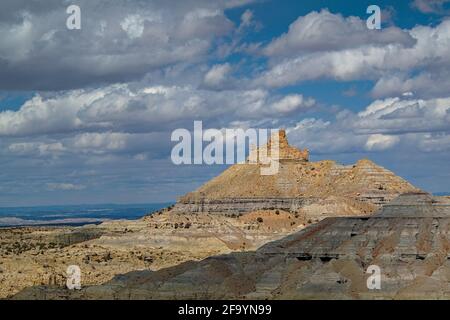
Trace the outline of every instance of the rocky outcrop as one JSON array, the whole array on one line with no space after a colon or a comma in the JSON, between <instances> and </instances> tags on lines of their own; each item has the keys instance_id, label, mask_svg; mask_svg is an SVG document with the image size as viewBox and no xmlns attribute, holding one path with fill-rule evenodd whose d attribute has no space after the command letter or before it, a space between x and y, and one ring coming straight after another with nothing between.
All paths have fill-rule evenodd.
<instances>
[{"instance_id":1,"label":"rocky outcrop","mask_svg":"<svg viewBox=\"0 0 450 320\"><path fill-rule=\"evenodd\" d=\"M268 255L257 249L271 241L278 240L328 217L345 216L356 217L372 213L380 206L390 201L400 194L417 190L412 185L385 169L368 160L360 160L354 165L344 166L332 161L310 162L308 151L289 146L283 130L280 134L280 162L279 171L276 175L264 176L260 174L261 164L246 163L233 166L195 191L182 197L175 206L134 221L109 221L96 226L76 228L36 228L0 229L0 283L0 298L8 297L28 286L43 284L42 290L36 287L17 296L41 298L48 293L50 298L66 296L71 293L63 290L66 267L70 265L79 265L82 271L83 285L93 288L81 292L81 297L124 298L129 290L130 297L216 297L277 297L276 293L266 290L263 295L256 287L275 286L277 277L286 277L284 267L285 260L290 257L281 252L274 254L275 260L267 260L272 253ZM198 264L192 262L212 256L232 252L236 254L220 258L212 258L213 264L211 278L218 272L218 284L210 285L197 271L208 275L210 271L202 262ZM349 243L347 227L344 222L342 228L329 229L330 241L339 246ZM160 276L173 271L153 272L169 266L177 274L184 270L189 271L181 281ZM193 281L197 279L208 287L218 289L216 293L203 292L194 285L192 290L188 288L191 272ZM258 276L267 271L267 279L249 277L249 283L237 270L249 268ZM147 270L127 275L108 282L112 277L136 270ZM236 282L244 284L245 290L227 288ZM326 229L332 220L317 224L317 230ZM152 279L162 284L160 294L155 294L156 287ZM134 281L141 278L147 282L142 289ZM307 261L314 252L305 252L305 258L292 261ZM221 262L228 259L237 264L221 266ZM356 218L349 223L365 221L369 218ZM318 236L315 240L317 246L324 245ZM253 266L240 265L252 260ZM54 295L53 290L62 292L62 296ZM256 249L256 253L240 254ZM94 286L106 282L105 286L100 287ZM397 214L399 209L389 211Z\"/></svg>"},{"instance_id":2,"label":"rocky outcrop","mask_svg":"<svg viewBox=\"0 0 450 320\"><path fill-rule=\"evenodd\" d=\"M403 193L419 190L390 171L366 159L360 160L356 164L345 166L329 160L314 162L310 162L308 150L301 150L289 145L284 131L280 131L280 161L278 173L273 175L261 175L261 163L246 163L233 165L218 176L206 183L198 189L181 197L174 208L175 212L188 214L201 212L233 214L240 214L256 210L275 208L290 210L311 204L321 199L330 198L343 198L372 205L372 211ZM265 148L270 148L271 140Z\"/></svg>"},{"instance_id":3,"label":"rocky outcrop","mask_svg":"<svg viewBox=\"0 0 450 320\"><path fill-rule=\"evenodd\" d=\"M316 203L318 199L310 197L312 198L242 198L220 199L201 199L197 201L188 199L182 203L178 203L174 208L175 212L186 213L218 213L228 215L241 215L245 213L260 210L275 210L277 209L295 212L304 206Z\"/></svg>"},{"instance_id":4,"label":"rocky outcrop","mask_svg":"<svg viewBox=\"0 0 450 320\"><path fill-rule=\"evenodd\" d=\"M258 162L260 154L270 156L274 156L271 151L277 150L276 158L282 163L291 162L305 162L309 161L309 150L307 149L301 150L295 147L289 145L287 138L286 131L284 130L280 130L274 135L278 135L278 140L274 140L273 138L269 139L268 143L264 145L259 148L253 148L248 157L247 162Z\"/></svg>"},{"instance_id":5,"label":"rocky outcrop","mask_svg":"<svg viewBox=\"0 0 450 320\"><path fill-rule=\"evenodd\" d=\"M15 298L88 299L108 298L113 299L406 299L450 299L450 199L433 197L427 194L408 194L399 198L372 216L329 218L282 239L267 244L255 251L235 253L211 257L198 262L187 262L174 267L155 272L147 271L134 272L119 276L100 286L89 287L77 292L54 288L36 287L23 291ZM367 285L369 266L379 266L381 273L381 287L369 289Z\"/></svg>"}]
</instances>

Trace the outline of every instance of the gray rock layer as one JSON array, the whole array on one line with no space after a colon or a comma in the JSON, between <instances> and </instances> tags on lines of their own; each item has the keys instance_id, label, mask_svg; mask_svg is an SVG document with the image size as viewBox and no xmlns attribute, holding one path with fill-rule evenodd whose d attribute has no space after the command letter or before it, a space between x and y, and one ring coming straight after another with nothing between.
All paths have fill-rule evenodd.
<instances>
[{"instance_id":1,"label":"gray rock layer","mask_svg":"<svg viewBox=\"0 0 450 320\"><path fill-rule=\"evenodd\" d=\"M179 202L173 207L174 212L186 214L187 213L210 213L233 214L242 214L248 212L259 210L274 210L276 209L294 212L298 210L302 207L319 201L319 199L310 197L311 198L242 198L215 200L191 201Z\"/></svg>"}]
</instances>

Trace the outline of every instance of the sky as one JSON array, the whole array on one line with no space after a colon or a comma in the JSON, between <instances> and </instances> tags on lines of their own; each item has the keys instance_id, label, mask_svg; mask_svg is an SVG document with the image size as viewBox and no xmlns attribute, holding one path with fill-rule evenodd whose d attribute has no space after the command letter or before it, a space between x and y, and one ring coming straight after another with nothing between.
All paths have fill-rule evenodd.
<instances>
[{"instance_id":1,"label":"sky","mask_svg":"<svg viewBox=\"0 0 450 320\"><path fill-rule=\"evenodd\" d=\"M137 0L70 0L2 0L0 5L0 206L62 205L67 204L169 202L199 186L225 169L222 165L174 165L169 157L174 144L170 139L172 131L178 128L193 129L194 120L202 120L204 128L286 128L290 144L311 150L311 160L333 159L346 165L367 157L425 190L436 193L450 192L450 0L381 1L349 0L304 0L300 1L224 0L147 1ZM66 27L67 7L75 4L81 8L81 30L70 30ZM381 10L381 30L369 29L366 24L368 5L378 5Z\"/></svg>"}]
</instances>

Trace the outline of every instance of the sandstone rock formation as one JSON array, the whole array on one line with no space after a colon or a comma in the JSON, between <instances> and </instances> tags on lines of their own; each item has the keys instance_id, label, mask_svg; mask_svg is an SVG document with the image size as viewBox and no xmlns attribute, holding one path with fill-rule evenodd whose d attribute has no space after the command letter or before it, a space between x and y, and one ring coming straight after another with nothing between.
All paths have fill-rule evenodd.
<instances>
[{"instance_id":1,"label":"sandstone rock formation","mask_svg":"<svg viewBox=\"0 0 450 320\"><path fill-rule=\"evenodd\" d=\"M309 161L309 149L300 150L297 148L289 145L287 138L286 131L284 130L279 130L277 134L279 139L274 141L274 138L269 139L268 144L264 145L259 148L253 148L246 162L250 162L252 161L257 162L259 159L259 154L261 153L264 155L272 156L271 152L276 148L278 149L278 154L275 156L282 162L305 162Z\"/></svg>"},{"instance_id":2,"label":"sandstone rock formation","mask_svg":"<svg viewBox=\"0 0 450 320\"><path fill-rule=\"evenodd\" d=\"M281 130L279 134L279 147L280 161L279 172L274 175L260 175L260 169L264 164L245 163L233 165L220 175L206 183L197 190L180 198L174 209L177 212L188 214L198 212L230 214L240 214L256 210L269 209L279 209L297 211L303 207L315 204L325 199L337 201L344 201L360 206L365 202L366 213L374 211L380 205L388 202L403 193L419 190L390 171L379 166L368 160L360 160L354 165L345 166L329 160L316 162L309 162L309 150L300 150L288 144L285 131Z\"/></svg>"},{"instance_id":3,"label":"sandstone rock formation","mask_svg":"<svg viewBox=\"0 0 450 320\"><path fill-rule=\"evenodd\" d=\"M39 287L30 288L18 294L15 298L86 299L201 299L367 299L450 299L450 198L436 197L417 193L402 196L371 216L328 218L280 240L269 243L255 251L234 253L207 258L199 262L189 262L155 272L149 271L133 272L119 276L100 286L89 287L77 292L57 288ZM381 271L381 289L369 289L367 285L367 268L371 265L379 266Z\"/></svg>"},{"instance_id":4,"label":"sandstone rock formation","mask_svg":"<svg viewBox=\"0 0 450 320\"><path fill-rule=\"evenodd\" d=\"M392 173L368 160L361 160L354 165L344 166L331 161L310 162L308 150L300 150L288 144L285 132L281 130L279 139L280 151L280 170L275 176L261 176L259 164L246 163L233 166L195 191L181 198L175 206L134 221L109 221L96 226L88 226L77 228L30 228L0 229L0 283L0 298L8 297L27 287L35 285L64 287L66 268L70 265L79 265L82 271L83 286L92 286L107 282L116 275L139 270L149 272L182 264L179 268L213 255L255 250L269 242L278 240L328 217L345 216L358 216L370 214L383 204L402 193L416 191L415 187ZM224 272L229 275L234 269Z\"/></svg>"}]
</instances>

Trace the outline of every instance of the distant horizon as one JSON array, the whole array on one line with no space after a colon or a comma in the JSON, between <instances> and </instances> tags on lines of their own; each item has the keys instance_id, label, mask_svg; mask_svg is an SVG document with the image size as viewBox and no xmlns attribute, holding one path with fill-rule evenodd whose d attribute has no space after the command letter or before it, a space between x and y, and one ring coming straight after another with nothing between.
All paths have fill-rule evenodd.
<instances>
[{"instance_id":1,"label":"distant horizon","mask_svg":"<svg viewBox=\"0 0 450 320\"><path fill-rule=\"evenodd\" d=\"M0 227L28 226L71 225L75 225L79 226L92 223L100 223L107 220L114 220L123 219L132 220L139 219L146 215L156 212L172 204L166 203L156 203L154 204L97 204L42 206L14 207L0 207Z\"/></svg>"},{"instance_id":2,"label":"distant horizon","mask_svg":"<svg viewBox=\"0 0 450 320\"><path fill-rule=\"evenodd\" d=\"M171 205L176 203L176 201L170 202L171 201L167 202L159 202L137 203L94 203L64 204L51 204L45 205L47 204L33 205L26 205L22 206L18 205L4 206L0 206L0 209L19 208L40 208L38 207L46 208L53 207L51 208L63 207L72 206L70 207L83 206L131 206L135 205L139 206L152 205Z\"/></svg>"}]
</instances>

